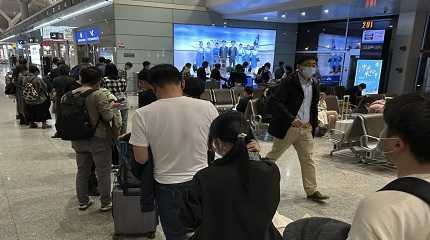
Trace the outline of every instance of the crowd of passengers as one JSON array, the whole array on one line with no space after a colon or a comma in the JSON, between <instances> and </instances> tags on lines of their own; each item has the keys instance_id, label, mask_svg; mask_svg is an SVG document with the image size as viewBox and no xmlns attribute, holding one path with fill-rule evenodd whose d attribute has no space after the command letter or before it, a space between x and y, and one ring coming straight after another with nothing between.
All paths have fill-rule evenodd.
<instances>
[{"instance_id":1,"label":"crowd of passengers","mask_svg":"<svg viewBox=\"0 0 430 240\"><path fill-rule=\"evenodd\" d=\"M237 107L237 111L228 111L220 115L213 103L198 99L205 89L201 78L190 78L188 65L181 71L169 64L162 64L151 67L149 62L143 62L143 69L138 75L140 89L139 96L139 109L133 114L130 142L133 146L134 158L137 163L143 165L152 160L156 206L166 240L184 240L194 232L193 239L236 239L283 239L271 223L280 202L280 173L276 162L292 144L299 157L304 190L309 201L325 202L330 198L318 190L316 167L312 154L315 133L323 118L326 124L332 126L328 119L337 118L333 112L325 111L326 117L321 117L324 106L317 75L317 59L311 56L304 56L298 63L296 71L286 69L274 71L280 82L266 101L273 109L268 131L274 138L272 148L266 156L257 159L250 157L260 152L260 147L243 113L249 100L253 98L253 90L247 87ZM89 196L100 195L101 211L112 210L111 187L112 141L127 133L128 112L127 93L127 71L134 66L128 62L120 72L116 66L102 57L94 67L86 57L82 63L71 69L59 59L54 60L54 67L46 80L39 78L39 70L22 59L13 71L18 114L21 124L29 124L33 129L39 121L43 128L48 128L47 120L52 117L49 112L53 88L55 93L54 105L57 110L61 107L61 97L68 92L79 95L91 91L86 98L86 106L91 124L96 130L90 139L72 141L77 163L76 190L80 210L85 211L95 203ZM430 147L430 94L413 93L396 97L385 105L384 118L386 126L379 139L385 156L396 165L399 180L408 180L409 188L418 190L422 195L393 190L388 187L370 195L361 202L357 210L352 224L324 224L331 219L320 219L317 225L307 222L287 229L284 239L347 239L354 240L373 239L384 240L403 239L430 240ZM350 90L359 95L366 86L361 85ZM91 189L89 182L96 177L98 184L97 189ZM32 86L35 92L31 101L27 91ZM264 65L262 72L270 71L270 65Z\"/></svg>"}]
</instances>

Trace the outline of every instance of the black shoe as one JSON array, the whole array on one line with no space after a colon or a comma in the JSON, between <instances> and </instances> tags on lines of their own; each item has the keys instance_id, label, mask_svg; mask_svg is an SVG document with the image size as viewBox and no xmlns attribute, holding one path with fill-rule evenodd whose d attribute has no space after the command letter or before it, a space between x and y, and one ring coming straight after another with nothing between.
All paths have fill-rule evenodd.
<instances>
[{"instance_id":1,"label":"black shoe","mask_svg":"<svg viewBox=\"0 0 430 240\"><path fill-rule=\"evenodd\" d=\"M31 128L38 128L38 125L35 123L30 123L29 126Z\"/></svg>"},{"instance_id":2,"label":"black shoe","mask_svg":"<svg viewBox=\"0 0 430 240\"><path fill-rule=\"evenodd\" d=\"M53 136L50 137L52 138L61 138L58 133L57 131Z\"/></svg>"},{"instance_id":3,"label":"black shoe","mask_svg":"<svg viewBox=\"0 0 430 240\"><path fill-rule=\"evenodd\" d=\"M309 196L307 196L307 198L313 201L319 202L323 202L324 200L328 200L330 197L326 195L321 194L319 191L316 191L316 192Z\"/></svg>"}]
</instances>

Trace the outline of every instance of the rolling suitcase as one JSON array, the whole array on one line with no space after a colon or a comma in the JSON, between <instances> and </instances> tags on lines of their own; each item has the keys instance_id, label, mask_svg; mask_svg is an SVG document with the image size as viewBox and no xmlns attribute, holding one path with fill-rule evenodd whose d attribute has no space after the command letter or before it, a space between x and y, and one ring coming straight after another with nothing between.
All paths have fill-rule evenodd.
<instances>
[{"instance_id":1,"label":"rolling suitcase","mask_svg":"<svg viewBox=\"0 0 430 240\"><path fill-rule=\"evenodd\" d=\"M112 214L114 222L114 239L118 239L122 237L144 237L152 239L155 238L155 234L158 223L157 215L155 209L143 211L143 208L141 203L142 191L140 180L134 177L130 171L129 160L131 156L130 149L128 143L119 141L119 158L120 162L119 169L115 173L116 176L112 193L112 201L113 207Z\"/></svg>"},{"instance_id":2,"label":"rolling suitcase","mask_svg":"<svg viewBox=\"0 0 430 240\"><path fill-rule=\"evenodd\" d=\"M114 235L117 239L122 236L138 237L136 236L146 237L151 239L155 238L155 235L157 223L157 216L155 211L149 212L142 212L140 202L140 194L124 194L123 190L119 187L115 186L112 193L113 209L112 213L113 215L115 235ZM136 189L139 191L141 189Z\"/></svg>"}]
</instances>

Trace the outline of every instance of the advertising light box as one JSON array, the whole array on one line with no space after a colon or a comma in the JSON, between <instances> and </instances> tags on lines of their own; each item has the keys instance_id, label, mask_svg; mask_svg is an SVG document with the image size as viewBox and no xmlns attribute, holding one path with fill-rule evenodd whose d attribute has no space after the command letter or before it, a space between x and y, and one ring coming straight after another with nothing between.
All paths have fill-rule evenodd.
<instances>
[{"instance_id":1,"label":"advertising light box","mask_svg":"<svg viewBox=\"0 0 430 240\"><path fill-rule=\"evenodd\" d=\"M376 94L378 93L381 76L381 75L383 60L363 60L361 59L357 61L357 64L355 80L355 81L354 85L358 85L364 82L367 86L365 90L367 95L368 94Z\"/></svg>"}]
</instances>

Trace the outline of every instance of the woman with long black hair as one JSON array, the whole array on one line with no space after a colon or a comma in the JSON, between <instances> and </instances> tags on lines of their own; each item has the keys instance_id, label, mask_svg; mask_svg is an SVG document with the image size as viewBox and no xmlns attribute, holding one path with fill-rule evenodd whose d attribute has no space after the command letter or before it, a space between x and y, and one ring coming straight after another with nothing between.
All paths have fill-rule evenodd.
<instances>
[{"instance_id":1,"label":"woman with long black hair","mask_svg":"<svg viewBox=\"0 0 430 240\"><path fill-rule=\"evenodd\" d=\"M246 143L251 142L252 134L249 127L241 113L235 112L227 112L215 119L211 125L209 137L208 147L223 157L209 162L209 167L198 172L194 177L191 191L184 198L183 204L180 215L185 226L192 229L195 233L192 239L209 240L262 240L275 239L280 236L273 227L272 219L277 209L280 198L280 171L274 163L263 161L257 158L251 158Z\"/></svg>"}]
</instances>

